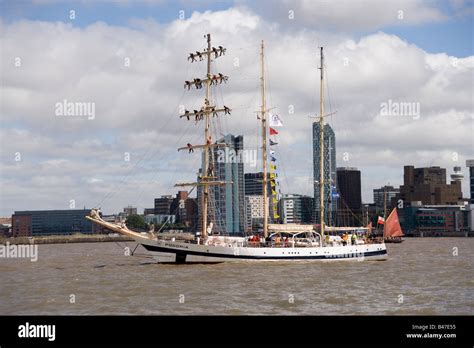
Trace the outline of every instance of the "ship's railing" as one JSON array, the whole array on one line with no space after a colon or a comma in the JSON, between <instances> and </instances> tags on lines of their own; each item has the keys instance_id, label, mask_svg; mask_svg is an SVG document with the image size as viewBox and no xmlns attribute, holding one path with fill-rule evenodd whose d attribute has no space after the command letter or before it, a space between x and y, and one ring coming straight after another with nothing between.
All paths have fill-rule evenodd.
<instances>
[{"instance_id":1,"label":"ship's railing","mask_svg":"<svg viewBox=\"0 0 474 348\"><path fill-rule=\"evenodd\" d=\"M243 246L250 247L261 247L292 248L317 247L321 246L319 242L315 240L310 241L306 240L294 240L282 241L278 242L273 240L271 241L246 241Z\"/></svg>"},{"instance_id":2,"label":"ship's railing","mask_svg":"<svg viewBox=\"0 0 474 348\"><path fill-rule=\"evenodd\" d=\"M317 247L344 246L352 246L352 242L350 239L345 245L341 242L331 242L329 243L323 242L321 246L317 240L307 241L309 240L292 240L276 242L275 240L267 241L252 241L244 240L246 241L230 242L212 242L205 244L212 246L243 247L247 247L260 248L264 247L281 248L294 248ZM193 244L203 244L202 239L193 239L195 240L187 239L171 239L168 241L178 241L182 243ZM376 239L358 239L357 245L364 244L377 244L382 242Z\"/></svg>"}]
</instances>

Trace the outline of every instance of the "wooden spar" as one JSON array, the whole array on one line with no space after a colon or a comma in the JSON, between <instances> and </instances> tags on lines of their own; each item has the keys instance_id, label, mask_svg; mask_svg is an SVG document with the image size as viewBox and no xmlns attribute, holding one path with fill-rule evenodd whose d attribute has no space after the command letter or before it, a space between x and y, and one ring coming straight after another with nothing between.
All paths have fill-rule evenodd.
<instances>
[{"instance_id":1,"label":"wooden spar","mask_svg":"<svg viewBox=\"0 0 474 348\"><path fill-rule=\"evenodd\" d=\"M179 116L180 118L198 116L205 115L206 112L210 113L219 112L224 112L227 110L225 109L218 109L212 110L212 108L208 108L208 110L199 111L198 113L190 112L188 113L190 114L184 114ZM230 109L226 109L230 112L233 110L229 108Z\"/></svg>"},{"instance_id":2,"label":"wooden spar","mask_svg":"<svg viewBox=\"0 0 474 348\"><path fill-rule=\"evenodd\" d=\"M207 48L209 49L201 52L198 52L202 55L206 55L215 54L216 52L211 49ZM225 53L226 49L222 47L223 51L221 51L218 49L216 49L218 53L222 53L217 56L225 55ZM194 52L192 53L196 55L197 51L195 54ZM209 33L208 35L210 35Z\"/></svg>"},{"instance_id":3,"label":"wooden spar","mask_svg":"<svg viewBox=\"0 0 474 348\"><path fill-rule=\"evenodd\" d=\"M204 239L207 237L207 224L208 212L209 190L209 186L206 180L201 179L201 182L204 187L202 198L202 235ZM205 104L209 102L210 96L211 74L211 35L207 33L207 42L208 46L207 51L207 78L205 83L206 85L206 93ZM210 125L209 108L205 108L205 126L204 143L207 143L210 138ZM207 175L209 168L209 149L206 147L204 151L203 175Z\"/></svg>"},{"instance_id":4,"label":"wooden spar","mask_svg":"<svg viewBox=\"0 0 474 348\"><path fill-rule=\"evenodd\" d=\"M187 147L182 147L178 148L178 151L180 151L192 149L208 148L219 147L227 147L228 145L224 143L218 143L214 144L196 145L192 145L191 147L185 146Z\"/></svg>"},{"instance_id":5,"label":"wooden spar","mask_svg":"<svg viewBox=\"0 0 474 348\"><path fill-rule=\"evenodd\" d=\"M266 109L265 82L264 51L264 42L262 39L261 46L261 86L262 102L261 111L262 133L262 155L263 177L263 196L264 200L263 223L263 230L264 238L268 238L268 221L269 207L268 192L267 163L267 134Z\"/></svg>"},{"instance_id":6,"label":"wooden spar","mask_svg":"<svg viewBox=\"0 0 474 348\"><path fill-rule=\"evenodd\" d=\"M229 77L224 75L220 76L221 75L214 75L216 76L212 76L209 78L206 77L205 79L198 79L198 81L194 80L190 81L185 81L185 89L189 84L189 86L193 85L198 86L196 85L206 84L211 81L211 85L214 80L217 85L217 82L222 83L222 82L226 83L228 81Z\"/></svg>"},{"instance_id":7,"label":"wooden spar","mask_svg":"<svg viewBox=\"0 0 474 348\"><path fill-rule=\"evenodd\" d=\"M173 186L177 187L194 186L217 185L217 186L221 185L232 184L234 183L231 181L204 181L206 182L201 182L183 183L178 183Z\"/></svg>"},{"instance_id":8,"label":"wooden spar","mask_svg":"<svg viewBox=\"0 0 474 348\"><path fill-rule=\"evenodd\" d=\"M324 157L324 105L323 101L324 95L323 91L324 85L323 69L324 69L323 47L320 47L320 70L321 68L320 75L320 120L319 143L320 151L319 155L320 157L319 161L320 167L319 188L320 188L319 192L320 218L320 227L321 237L324 241L325 224L325 220L324 219L325 215L324 196Z\"/></svg>"}]
</instances>

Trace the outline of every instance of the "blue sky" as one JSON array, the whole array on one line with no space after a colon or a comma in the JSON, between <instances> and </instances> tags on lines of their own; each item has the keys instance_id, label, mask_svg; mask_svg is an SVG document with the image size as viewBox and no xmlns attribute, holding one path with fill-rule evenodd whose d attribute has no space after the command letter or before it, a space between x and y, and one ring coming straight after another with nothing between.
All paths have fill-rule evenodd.
<instances>
[{"instance_id":1,"label":"blue sky","mask_svg":"<svg viewBox=\"0 0 474 348\"><path fill-rule=\"evenodd\" d=\"M30 20L71 22L76 26L83 27L98 21L103 21L110 25L125 26L130 26L130 19L146 19L151 18L160 23L165 24L176 20L181 10L185 11L185 18L189 17L193 11L217 11L240 5L251 6L244 1L231 1L227 0L209 1L134 1L66 1L44 0L34 1L18 0L2 0L2 18L8 22L26 19ZM457 1L428 1L424 3L440 10L447 18L444 20L431 23L400 25L382 27L378 29L387 33L396 35L414 44L430 53L444 52L457 57L464 57L472 55L474 46L473 33L474 29L472 1L466 1L458 8L454 5ZM351 33L356 39L370 32L355 29ZM68 14L71 9L76 11L76 19L71 21Z\"/></svg>"}]
</instances>

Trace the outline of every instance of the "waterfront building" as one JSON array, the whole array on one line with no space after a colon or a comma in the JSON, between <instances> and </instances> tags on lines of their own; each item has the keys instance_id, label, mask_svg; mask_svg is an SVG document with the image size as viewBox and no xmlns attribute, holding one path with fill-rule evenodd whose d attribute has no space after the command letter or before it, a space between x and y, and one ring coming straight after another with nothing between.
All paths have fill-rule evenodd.
<instances>
[{"instance_id":1,"label":"waterfront building","mask_svg":"<svg viewBox=\"0 0 474 348\"><path fill-rule=\"evenodd\" d=\"M388 212L393 207L392 202L395 202L395 198L400 195L400 189L389 185L385 185L380 188L373 189L373 197L377 213L383 213L386 206Z\"/></svg>"},{"instance_id":2,"label":"waterfront building","mask_svg":"<svg viewBox=\"0 0 474 348\"><path fill-rule=\"evenodd\" d=\"M245 195L263 195L263 172L257 172L255 173L245 173L244 177L245 183ZM268 178L267 186L267 190L270 194L271 190L270 177L270 173L267 173L267 180Z\"/></svg>"},{"instance_id":3,"label":"waterfront building","mask_svg":"<svg viewBox=\"0 0 474 348\"><path fill-rule=\"evenodd\" d=\"M34 236L57 235L67 235L77 233L81 233L88 234L93 233L92 223L84 217L89 214L90 209L68 209L66 210L47 210L25 211L16 211L12 216L12 234L14 237L21 236Z\"/></svg>"},{"instance_id":4,"label":"waterfront building","mask_svg":"<svg viewBox=\"0 0 474 348\"><path fill-rule=\"evenodd\" d=\"M174 199L172 195L163 195L159 198L155 198L154 203L154 207L155 209L154 214L161 215L167 215L171 214L171 205Z\"/></svg>"},{"instance_id":5,"label":"waterfront building","mask_svg":"<svg viewBox=\"0 0 474 348\"><path fill-rule=\"evenodd\" d=\"M11 221L12 221L11 217L5 217L7 218L2 217L1 219L0 217L0 236L7 237L9 237L11 234L11 230L12 226Z\"/></svg>"},{"instance_id":6,"label":"waterfront building","mask_svg":"<svg viewBox=\"0 0 474 348\"><path fill-rule=\"evenodd\" d=\"M155 207L150 215L165 216L174 215L177 223L181 223L190 228L196 226L197 222L198 208L196 199L189 197L188 191L179 191L174 198L172 195L163 195L159 198L155 198L154 203L155 203Z\"/></svg>"},{"instance_id":7,"label":"waterfront building","mask_svg":"<svg viewBox=\"0 0 474 348\"><path fill-rule=\"evenodd\" d=\"M145 222L149 224L152 223L155 225L159 225L165 223L170 224L174 224L177 222L176 217L176 215L171 215L173 214L168 215L164 214L157 214L155 215L148 215L144 216L144 218Z\"/></svg>"},{"instance_id":8,"label":"waterfront building","mask_svg":"<svg viewBox=\"0 0 474 348\"><path fill-rule=\"evenodd\" d=\"M470 224L471 212L468 205L422 205L421 202L413 202L411 206L406 206L401 210L400 221L403 229L406 235L423 236L454 236L459 235L463 236L470 231Z\"/></svg>"},{"instance_id":9,"label":"waterfront building","mask_svg":"<svg viewBox=\"0 0 474 348\"><path fill-rule=\"evenodd\" d=\"M220 231L232 234L244 231L245 218L244 185L244 163L237 154L243 150L244 146L244 140L243 136L236 136L229 134L219 140L218 143L226 143L228 147L222 148L214 148L213 152L216 181L233 182L223 185L210 187L210 190L213 195L214 199L217 218L217 223L223 223L216 228ZM233 153L237 156L233 157L222 153Z\"/></svg>"},{"instance_id":10,"label":"waterfront building","mask_svg":"<svg viewBox=\"0 0 474 348\"><path fill-rule=\"evenodd\" d=\"M245 207L246 215L245 213L246 219L245 230L248 231L256 230L259 225L263 224L264 200L262 195L245 195Z\"/></svg>"},{"instance_id":11,"label":"waterfront building","mask_svg":"<svg viewBox=\"0 0 474 348\"><path fill-rule=\"evenodd\" d=\"M196 226L198 210L197 206L197 202L195 198L191 198L188 191L178 191L170 206L170 214L174 214L176 217L176 222L184 224L187 227L192 227Z\"/></svg>"},{"instance_id":12,"label":"waterfront building","mask_svg":"<svg viewBox=\"0 0 474 348\"><path fill-rule=\"evenodd\" d=\"M290 223L309 224L314 222L314 198L309 196L302 195L296 194L283 194L279 202L280 206L280 210L281 216L283 223Z\"/></svg>"},{"instance_id":13,"label":"waterfront building","mask_svg":"<svg viewBox=\"0 0 474 348\"><path fill-rule=\"evenodd\" d=\"M470 204L469 207L469 221L468 219L469 230L470 232L474 232L474 204Z\"/></svg>"},{"instance_id":14,"label":"waterfront building","mask_svg":"<svg viewBox=\"0 0 474 348\"><path fill-rule=\"evenodd\" d=\"M355 226L360 225L361 207L362 209L361 188L361 173L357 168L351 167L341 167L336 169L337 179L337 191L338 195L333 194L332 198L338 201L337 215L338 219L337 224L339 226Z\"/></svg>"},{"instance_id":15,"label":"waterfront building","mask_svg":"<svg viewBox=\"0 0 474 348\"><path fill-rule=\"evenodd\" d=\"M149 215L154 215L155 213L155 209L153 208L144 208L144 212L143 214L144 216Z\"/></svg>"},{"instance_id":16,"label":"waterfront building","mask_svg":"<svg viewBox=\"0 0 474 348\"><path fill-rule=\"evenodd\" d=\"M263 196L263 172L257 172L255 173L245 173L244 177L245 183L245 196ZM273 200L270 195L272 191L271 182L271 178L270 173L267 173L267 191L269 195L268 203L269 205L269 215L268 213L269 222L272 223L274 222L273 207L274 205ZM262 199L262 210L264 204Z\"/></svg>"},{"instance_id":17,"label":"waterfront building","mask_svg":"<svg viewBox=\"0 0 474 348\"><path fill-rule=\"evenodd\" d=\"M209 187L210 202L209 206L208 213L214 222L213 233L231 234L242 233L245 228L244 173L244 163L239 155L244 147L244 137L228 134L217 141L216 143L225 143L227 147L216 147L211 150L210 163L210 168L212 168L212 173L216 181L224 181L229 182L223 185ZM201 211L202 198L202 189L198 187L197 194L198 211ZM201 214L199 213L198 231L201 229ZM202 170L201 168L198 175L202 175Z\"/></svg>"},{"instance_id":18,"label":"waterfront building","mask_svg":"<svg viewBox=\"0 0 474 348\"><path fill-rule=\"evenodd\" d=\"M325 188L324 186L325 194L324 200L325 208L325 224L334 225L335 215L337 211L337 200L332 197L338 194L336 190L337 185L336 166L336 146L335 133L329 124L325 124L323 129L324 135L324 170ZM314 190L314 196L315 222L320 223L319 219L320 203L319 199L320 159L320 139L319 135L320 129L320 122L313 122L313 168Z\"/></svg>"},{"instance_id":19,"label":"waterfront building","mask_svg":"<svg viewBox=\"0 0 474 348\"><path fill-rule=\"evenodd\" d=\"M457 180L453 181L449 184L446 183L446 169L438 167L415 168L410 165L404 167L404 185L400 186L400 197L405 205L409 205L415 201L420 201L425 205L457 205L462 199L461 181Z\"/></svg>"},{"instance_id":20,"label":"waterfront building","mask_svg":"<svg viewBox=\"0 0 474 348\"><path fill-rule=\"evenodd\" d=\"M466 165L469 169L469 177L470 195L470 204L474 204L474 159L471 159L466 161Z\"/></svg>"},{"instance_id":21,"label":"waterfront building","mask_svg":"<svg viewBox=\"0 0 474 348\"><path fill-rule=\"evenodd\" d=\"M123 209L124 216L126 217L130 215L137 215L137 209L136 207L128 206Z\"/></svg>"}]
</instances>

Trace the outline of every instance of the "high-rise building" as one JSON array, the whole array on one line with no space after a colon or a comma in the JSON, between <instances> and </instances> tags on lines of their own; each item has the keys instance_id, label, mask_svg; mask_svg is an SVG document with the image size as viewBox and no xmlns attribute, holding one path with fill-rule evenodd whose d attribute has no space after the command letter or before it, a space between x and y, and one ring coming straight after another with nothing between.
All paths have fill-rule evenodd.
<instances>
[{"instance_id":1,"label":"high-rise building","mask_svg":"<svg viewBox=\"0 0 474 348\"><path fill-rule=\"evenodd\" d=\"M244 177L245 179L245 195L263 195L263 172L257 172L255 173L245 173ZM270 173L267 173L267 177L268 181L267 186L267 190L270 194L271 190L270 177Z\"/></svg>"},{"instance_id":2,"label":"high-rise building","mask_svg":"<svg viewBox=\"0 0 474 348\"><path fill-rule=\"evenodd\" d=\"M253 196L258 195L262 196L262 206L263 204L263 172L258 172L254 173L245 173L244 177L245 179L245 196L251 195ZM274 206L273 200L271 197L272 188L271 187L270 177L270 173L267 173L267 189L269 200L268 198L269 204L269 213L268 215L270 223L274 221L273 216L273 204Z\"/></svg>"},{"instance_id":3,"label":"high-rise building","mask_svg":"<svg viewBox=\"0 0 474 348\"><path fill-rule=\"evenodd\" d=\"M257 225L263 223L263 215L264 210L263 205L264 207L263 195L245 195L245 199L246 221L245 230L250 231L256 229Z\"/></svg>"},{"instance_id":4,"label":"high-rise building","mask_svg":"<svg viewBox=\"0 0 474 348\"><path fill-rule=\"evenodd\" d=\"M409 205L413 202L418 201L425 205L457 205L462 199L461 183L459 180L453 181L449 184L446 183L446 169L438 167L414 168L414 166L404 166L404 185L400 186L400 198L404 203L404 205Z\"/></svg>"},{"instance_id":5,"label":"high-rise building","mask_svg":"<svg viewBox=\"0 0 474 348\"><path fill-rule=\"evenodd\" d=\"M208 210L210 221L214 222L213 233L217 232L225 234L230 234L243 233L245 228L245 212L244 189L244 164L239 154L244 149L244 140L243 136L236 136L229 134L217 141L217 143L226 143L227 147L216 147L211 150L210 163L210 168L212 168L212 174L217 181L225 181L230 183L222 185L209 186L209 194L210 196ZM198 205L199 213L201 210L202 198L202 189L198 189ZM198 229L201 230L201 223L198 223ZM201 218L201 214L199 214L199 222Z\"/></svg>"},{"instance_id":6,"label":"high-rise building","mask_svg":"<svg viewBox=\"0 0 474 348\"><path fill-rule=\"evenodd\" d=\"M60 234L63 235L78 233L92 233L92 222L85 217L89 214L90 209L68 209L66 210L51 210L29 211L16 211L12 216L12 233L14 237L19 236L31 236L54 235Z\"/></svg>"},{"instance_id":7,"label":"high-rise building","mask_svg":"<svg viewBox=\"0 0 474 348\"><path fill-rule=\"evenodd\" d=\"M341 167L336 169L337 175L337 190L339 194L339 197L333 195L333 199L338 199L338 225L343 226L353 226L360 225L362 201L361 196L361 173L357 168L351 167Z\"/></svg>"},{"instance_id":8,"label":"high-rise building","mask_svg":"<svg viewBox=\"0 0 474 348\"><path fill-rule=\"evenodd\" d=\"M313 212L314 214L314 198L307 196L295 194L287 194L282 196L279 203L280 205L280 212L283 223L295 223L308 224L313 223L314 219Z\"/></svg>"},{"instance_id":9,"label":"high-rise building","mask_svg":"<svg viewBox=\"0 0 474 348\"><path fill-rule=\"evenodd\" d=\"M466 161L466 166L469 167L469 177L470 183L469 181L470 187L470 204L474 204L474 159L472 159Z\"/></svg>"},{"instance_id":10,"label":"high-rise building","mask_svg":"<svg viewBox=\"0 0 474 348\"><path fill-rule=\"evenodd\" d=\"M155 214L158 215L167 215L171 214L171 205L174 199L172 195L163 195L159 198L155 198L154 202Z\"/></svg>"},{"instance_id":11,"label":"high-rise building","mask_svg":"<svg viewBox=\"0 0 474 348\"><path fill-rule=\"evenodd\" d=\"M376 209L379 213L384 211L385 207L390 211L392 207L392 201L399 195L400 191L399 189L389 185L386 185L382 187L373 190L373 197ZM385 203L384 201L385 198Z\"/></svg>"},{"instance_id":12,"label":"high-rise building","mask_svg":"<svg viewBox=\"0 0 474 348\"><path fill-rule=\"evenodd\" d=\"M324 199L325 209L325 220L326 224L334 224L335 216L337 209L337 200L332 197L337 194L336 187L337 187L336 166L336 147L335 134L330 125L325 124L323 129L324 135L324 172L325 188L324 186L325 195ZM314 189L315 222L320 223L319 217L320 209L320 191L319 187L320 173L320 126L319 122L313 122L313 167Z\"/></svg>"}]
</instances>

